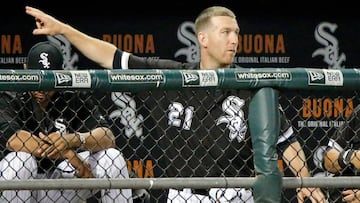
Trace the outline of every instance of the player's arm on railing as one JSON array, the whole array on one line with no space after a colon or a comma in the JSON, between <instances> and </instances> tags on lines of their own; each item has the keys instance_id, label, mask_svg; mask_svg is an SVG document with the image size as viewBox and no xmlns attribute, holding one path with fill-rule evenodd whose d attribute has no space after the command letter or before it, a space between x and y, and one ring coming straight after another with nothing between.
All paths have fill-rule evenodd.
<instances>
[{"instance_id":1,"label":"player's arm on railing","mask_svg":"<svg viewBox=\"0 0 360 203\"><path fill-rule=\"evenodd\" d=\"M356 169L360 169L360 151L358 150L352 150L352 149L340 151L334 148L328 148L324 155L324 165L325 169L334 174L339 172L350 164L354 166Z\"/></svg>"},{"instance_id":2,"label":"player's arm on railing","mask_svg":"<svg viewBox=\"0 0 360 203\"><path fill-rule=\"evenodd\" d=\"M283 154L283 158L284 162L288 165L293 174L298 177L311 177L311 175L306 162L306 157L304 152L299 142L295 141L290 144L285 150ZM298 188L297 191L298 202L304 202L305 198L309 198L312 202L326 202L326 200L325 196L320 189L321 188Z\"/></svg>"},{"instance_id":3,"label":"player's arm on railing","mask_svg":"<svg viewBox=\"0 0 360 203\"><path fill-rule=\"evenodd\" d=\"M335 174L340 172L344 169L351 165L353 167L356 169L360 169L360 154L359 147L360 139L358 133L360 126L360 104L354 110L350 117L347 118L343 125L338 128L334 133L329 140L328 145L321 148L323 150L319 150L320 160L322 162L324 169L330 172Z\"/></svg>"}]
</instances>

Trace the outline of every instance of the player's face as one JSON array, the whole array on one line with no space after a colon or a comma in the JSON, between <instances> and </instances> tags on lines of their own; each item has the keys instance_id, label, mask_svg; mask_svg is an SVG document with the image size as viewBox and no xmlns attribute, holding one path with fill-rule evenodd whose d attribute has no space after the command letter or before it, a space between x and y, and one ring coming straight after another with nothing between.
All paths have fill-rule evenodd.
<instances>
[{"instance_id":1,"label":"player's face","mask_svg":"<svg viewBox=\"0 0 360 203\"><path fill-rule=\"evenodd\" d=\"M36 103L42 104L46 104L50 101L51 97L55 94L55 91L33 91L32 93L31 91L33 98L38 102Z\"/></svg>"},{"instance_id":2,"label":"player's face","mask_svg":"<svg viewBox=\"0 0 360 203\"><path fill-rule=\"evenodd\" d=\"M218 67L225 67L233 63L234 58L237 50L238 44L239 27L237 23L236 19L226 16L218 16L212 17L210 29L207 32L208 39L207 44L207 51L210 59L217 63L218 63Z\"/></svg>"}]
</instances>

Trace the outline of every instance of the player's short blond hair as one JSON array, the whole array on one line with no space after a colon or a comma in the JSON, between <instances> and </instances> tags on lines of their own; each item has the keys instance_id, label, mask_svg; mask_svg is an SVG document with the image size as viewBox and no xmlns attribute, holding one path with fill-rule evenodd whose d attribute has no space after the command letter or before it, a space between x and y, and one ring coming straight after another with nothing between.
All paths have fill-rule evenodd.
<instances>
[{"instance_id":1,"label":"player's short blond hair","mask_svg":"<svg viewBox=\"0 0 360 203\"><path fill-rule=\"evenodd\" d=\"M222 6L213 6L205 9L199 14L195 21L195 32L197 35L199 31L202 30L207 27L210 22L211 17L218 16L227 16L231 17L235 19L236 18L236 14L235 16L234 12L227 8Z\"/></svg>"}]
</instances>

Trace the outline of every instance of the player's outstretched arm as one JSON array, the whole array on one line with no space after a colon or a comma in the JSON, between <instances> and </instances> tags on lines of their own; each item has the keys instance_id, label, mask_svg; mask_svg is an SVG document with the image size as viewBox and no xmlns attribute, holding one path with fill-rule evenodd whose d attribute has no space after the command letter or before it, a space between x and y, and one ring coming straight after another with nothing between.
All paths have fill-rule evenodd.
<instances>
[{"instance_id":1,"label":"player's outstretched arm","mask_svg":"<svg viewBox=\"0 0 360 203\"><path fill-rule=\"evenodd\" d=\"M115 51L117 48L112 44L96 38L90 36L86 34L81 32L68 24L64 23L53 17L36 8L34 8L26 5L25 10L26 14L35 17L36 27L33 31L33 35L62 35L69 40L70 43L74 46L88 58L93 61L97 63L101 66L105 68L111 69L113 65L113 60Z\"/></svg>"}]
</instances>

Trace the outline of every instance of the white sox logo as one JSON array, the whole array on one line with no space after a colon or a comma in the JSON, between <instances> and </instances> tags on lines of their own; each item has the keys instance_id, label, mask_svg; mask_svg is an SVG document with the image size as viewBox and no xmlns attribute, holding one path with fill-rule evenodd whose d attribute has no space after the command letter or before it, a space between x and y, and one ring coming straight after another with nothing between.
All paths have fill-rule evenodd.
<instances>
[{"instance_id":1,"label":"white sox logo","mask_svg":"<svg viewBox=\"0 0 360 203\"><path fill-rule=\"evenodd\" d=\"M245 105L245 101L235 96L228 96L224 101L222 105L222 110L229 115L222 116L218 119L216 124L219 125L223 123L227 123L227 127L230 131L229 136L230 140L232 140L236 138L238 142L240 142L244 140L248 128L245 121L245 117L244 113L242 109Z\"/></svg>"},{"instance_id":2,"label":"white sox logo","mask_svg":"<svg viewBox=\"0 0 360 203\"><path fill-rule=\"evenodd\" d=\"M125 93L119 92L115 92L111 93L112 102L113 101L115 105L119 107L119 109L115 110L110 114L110 118L114 119L115 118L120 118L120 123L124 125L124 130L125 128L124 134L129 138L135 135L137 137L142 138L143 132L142 124L144 120L144 118L141 114L137 115L136 101L131 97Z\"/></svg>"},{"instance_id":3,"label":"white sox logo","mask_svg":"<svg viewBox=\"0 0 360 203\"><path fill-rule=\"evenodd\" d=\"M175 54L174 56L177 57L183 55L186 57L186 61L189 62L199 62L200 58L200 51L197 39L195 33L195 26L193 22L187 21L182 23L179 27L177 32L177 36L180 42L181 42L188 47L179 49Z\"/></svg>"},{"instance_id":4,"label":"white sox logo","mask_svg":"<svg viewBox=\"0 0 360 203\"><path fill-rule=\"evenodd\" d=\"M41 60L39 60L39 64L40 63L42 64L44 69L50 69L50 65L51 65L48 58L48 54L46 53L42 53L38 56L40 56Z\"/></svg>"},{"instance_id":5,"label":"white sox logo","mask_svg":"<svg viewBox=\"0 0 360 203\"><path fill-rule=\"evenodd\" d=\"M61 133L59 134L63 134L67 133L67 128L65 122L65 120L61 118L59 118L55 120L54 125L57 130L56 132Z\"/></svg>"},{"instance_id":6,"label":"white sox logo","mask_svg":"<svg viewBox=\"0 0 360 203\"><path fill-rule=\"evenodd\" d=\"M321 22L317 27L315 31L315 38L317 41L325 46L324 48L320 48L314 51L312 55L312 57L314 57L318 55L323 55L324 57L323 61L327 63L329 69L338 69L345 68L345 67L341 65L346 59L346 57L344 53L343 52L340 56L338 49L339 51L338 41L335 37L327 32L326 29L331 31L333 34L338 26L336 24L332 24L328 22Z\"/></svg>"}]
</instances>

